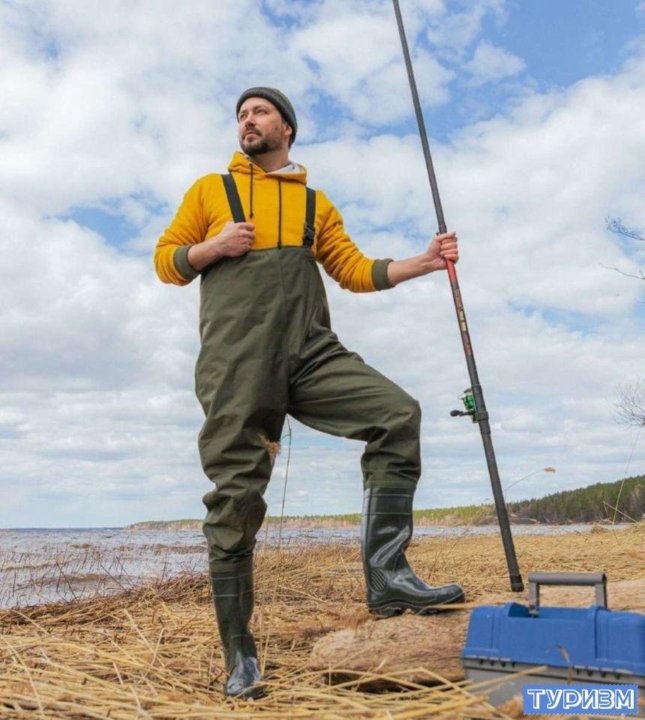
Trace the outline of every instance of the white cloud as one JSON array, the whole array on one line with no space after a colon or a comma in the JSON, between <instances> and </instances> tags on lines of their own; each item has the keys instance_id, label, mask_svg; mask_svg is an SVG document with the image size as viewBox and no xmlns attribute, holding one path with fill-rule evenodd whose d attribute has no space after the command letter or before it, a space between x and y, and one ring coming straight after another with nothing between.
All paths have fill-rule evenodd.
<instances>
[{"instance_id":1,"label":"white cloud","mask_svg":"<svg viewBox=\"0 0 645 720\"><path fill-rule=\"evenodd\" d=\"M336 6L334 14L323 13L323 18L307 27L294 37L292 48L313 62L317 85L328 95L341 104L352 121L369 127L402 120L410 114L411 103L393 18L380 7L372 5L361 8L353 4ZM425 51L419 50L414 54L419 77L426 80L420 84L420 90L431 105L440 105L449 97L447 87L453 75Z\"/></svg>"},{"instance_id":2,"label":"white cloud","mask_svg":"<svg viewBox=\"0 0 645 720\"><path fill-rule=\"evenodd\" d=\"M475 85L482 85L518 75L525 69L525 62L516 55L502 48L497 47L486 41L480 41L477 46L470 62L465 65L465 69L472 74L471 83Z\"/></svg>"},{"instance_id":3,"label":"white cloud","mask_svg":"<svg viewBox=\"0 0 645 720\"><path fill-rule=\"evenodd\" d=\"M481 32L484 19L491 15L497 24L503 24L506 16L506 3L502 0L480 0L465 5L461 12L449 12L447 4L443 9L443 13L434 18L429 20L427 34L428 39L445 60L451 62L457 62L464 59L470 46L476 41Z\"/></svg>"},{"instance_id":4,"label":"white cloud","mask_svg":"<svg viewBox=\"0 0 645 720\"><path fill-rule=\"evenodd\" d=\"M136 3L112 3L95 14L88 3L80 13L77 2L41 2L36 18L33 10L2 7L6 18L0 39L10 57L0 80L0 88L7 111L0 123L3 162L0 171L0 185L8 198L50 213L61 212L73 202L84 205L99 197L119 196L151 187L160 198L175 200L195 171L210 169L213 156L229 155L229 134L234 132L234 101L243 84L280 84L297 99L304 90L310 74L303 59L283 49L280 32L266 23L251 0L219 3L215 14L211 2L196 2L184 7L172 2L157 3L146 0ZM57 52L47 53L32 41L37 31ZM243 66L246 82L239 77L239 66ZM239 26L239 33L229 32Z\"/></svg>"}]
</instances>

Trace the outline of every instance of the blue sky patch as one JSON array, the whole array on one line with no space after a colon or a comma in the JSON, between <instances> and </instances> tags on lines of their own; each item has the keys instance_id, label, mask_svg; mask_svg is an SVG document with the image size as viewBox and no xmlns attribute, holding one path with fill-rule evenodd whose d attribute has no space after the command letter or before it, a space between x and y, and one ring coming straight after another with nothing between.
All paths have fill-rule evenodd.
<instances>
[{"instance_id":1,"label":"blue sky patch","mask_svg":"<svg viewBox=\"0 0 645 720\"><path fill-rule=\"evenodd\" d=\"M510 301L509 305L514 312L520 313L527 317L539 316L550 325L563 327L570 331L576 332L586 335L592 334L597 330L598 324L598 320L592 316L583 313L556 308L542 306L530 303L523 303Z\"/></svg>"},{"instance_id":2,"label":"blue sky patch","mask_svg":"<svg viewBox=\"0 0 645 720\"><path fill-rule=\"evenodd\" d=\"M588 76L614 72L621 66L628 45L645 31L645 12L638 10L638 3L627 0L600 1L576 0L515 0L509 7L508 18L502 27L496 27L487 17L485 21L485 33L493 41L521 57L526 62L529 75L537 82L540 90L568 86Z\"/></svg>"},{"instance_id":3,"label":"blue sky patch","mask_svg":"<svg viewBox=\"0 0 645 720\"><path fill-rule=\"evenodd\" d=\"M116 198L101 202L102 207L90 206L82 206L72 207L69 211L58 216L61 220L72 220L81 226L99 234L112 246L119 248L125 248L130 241L136 238L143 223L135 222L122 211L124 201L132 201L142 204L145 210L145 223L151 216L167 214L168 210L164 204L139 194L134 194L124 198Z\"/></svg>"},{"instance_id":4,"label":"blue sky patch","mask_svg":"<svg viewBox=\"0 0 645 720\"><path fill-rule=\"evenodd\" d=\"M100 235L108 241L110 245L121 246L125 244L135 236L136 229L123 215L89 207L73 208L60 219L71 220L84 227Z\"/></svg>"}]
</instances>

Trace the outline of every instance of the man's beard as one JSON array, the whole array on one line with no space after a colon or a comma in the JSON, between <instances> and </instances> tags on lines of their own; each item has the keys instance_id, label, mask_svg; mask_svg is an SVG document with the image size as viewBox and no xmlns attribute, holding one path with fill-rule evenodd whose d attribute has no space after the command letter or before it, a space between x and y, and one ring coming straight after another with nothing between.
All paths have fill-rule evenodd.
<instances>
[{"instance_id":1,"label":"man's beard","mask_svg":"<svg viewBox=\"0 0 645 720\"><path fill-rule=\"evenodd\" d=\"M267 137L263 137L258 134L247 139L242 139L240 142L242 149L248 157L252 157L280 149L281 145L280 141L276 138Z\"/></svg>"}]
</instances>

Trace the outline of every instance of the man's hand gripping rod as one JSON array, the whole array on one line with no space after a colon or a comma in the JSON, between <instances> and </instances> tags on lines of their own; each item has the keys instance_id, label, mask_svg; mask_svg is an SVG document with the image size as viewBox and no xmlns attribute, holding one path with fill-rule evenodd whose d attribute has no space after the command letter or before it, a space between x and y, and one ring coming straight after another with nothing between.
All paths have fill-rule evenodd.
<instances>
[{"instance_id":1,"label":"man's hand gripping rod","mask_svg":"<svg viewBox=\"0 0 645 720\"><path fill-rule=\"evenodd\" d=\"M477 371L462 299L455 267L453 261L447 261L447 271L450 283L471 385L471 396L467 391L465 397L466 412L453 411L453 414L470 415L479 426L483 443L508 569L511 589L518 592L524 589L516 557L507 510L503 494L492 441L489 419ZM445 233L447 230L431 156L407 41L398 0L393 0L394 8L408 77L436 214L439 234Z\"/></svg>"}]
</instances>

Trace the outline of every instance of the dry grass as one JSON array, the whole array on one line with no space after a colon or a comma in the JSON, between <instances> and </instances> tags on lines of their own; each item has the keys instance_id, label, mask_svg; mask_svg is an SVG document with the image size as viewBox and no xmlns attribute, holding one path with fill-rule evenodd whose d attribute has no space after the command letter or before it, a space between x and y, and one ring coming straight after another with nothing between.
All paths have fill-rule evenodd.
<instances>
[{"instance_id":1,"label":"dry grass","mask_svg":"<svg viewBox=\"0 0 645 720\"><path fill-rule=\"evenodd\" d=\"M248 718L384 719L411 720L415 718L521 718L517 707L510 705L505 712L493 708L463 682L443 682L440 667L415 670L427 677L427 684L373 674L346 674L344 684L330 684L329 675L342 675L343 668L329 667L329 674L309 670L307 664L313 643L326 632L360 625L369 619L363 604L363 585L358 547L334 545L309 549L262 550L256 565L257 606L254 624L269 691L267 698L252 702L225 701L220 690L224 676L207 581L203 576L184 576L165 583L116 595L68 604L55 604L0 612L0 718L129 720L135 718L165 719ZM626 531L515 538L522 573L532 570L607 570L611 581L645 578L644 528L635 527ZM496 536L419 540L408 554L418 572L434 581L461 579L473 604L495 593L510 596L501 542ZM370 681L388 681L389 692L369 692Z\"/></svg>"}]
</instances>

